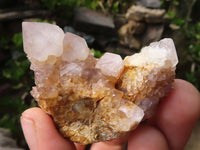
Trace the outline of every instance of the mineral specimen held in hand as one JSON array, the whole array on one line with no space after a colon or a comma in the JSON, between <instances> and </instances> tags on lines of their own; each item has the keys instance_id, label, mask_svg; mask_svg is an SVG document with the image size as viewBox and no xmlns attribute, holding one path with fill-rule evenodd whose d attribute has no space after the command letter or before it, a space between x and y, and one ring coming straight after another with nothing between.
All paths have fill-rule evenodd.
<instances>
[{"instance_id":1,"label":"mineral specimen held in hand","mask_svg":"<svg viewBox=\"0 0 200 150\"><path fill-rule=\"evenodd\" d=\"M58 26L45 23L23 22L23 32L24 50L28 58L31 62L31 68L35 74L35 82L36 86L32 89L31 93L43 110L51 115L60 132L64 137L69 138L73 141L85 145L90 143L114 139L126 132L133 130L142 120L150 117L160 98L164 97L171 89L175 74L175 69L178 62L175 48L172 39L164 39L158 42L155 42L144 48L138 53L131 56L127 56L124 60L117 54L106 53L99 59L94 58L87 45L84 39L71 33L64 33Z\"/></svg>"}]
</instances>

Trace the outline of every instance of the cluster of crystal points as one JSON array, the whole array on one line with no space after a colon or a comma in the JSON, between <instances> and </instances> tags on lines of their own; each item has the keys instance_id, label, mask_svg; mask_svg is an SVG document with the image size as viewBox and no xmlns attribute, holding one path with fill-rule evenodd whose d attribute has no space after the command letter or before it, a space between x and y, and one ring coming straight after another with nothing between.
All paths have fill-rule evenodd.
<instances>
[{"instance_id":1,"label":"cluster of crystal points","mask_svg":"<svg viewBox=\"0 0 200 150\"><path fill-rule=\"evenodd\" d=\"M63 136L83 145L95 142L109 140L116 138L126 132L133 130L142 120L151 116L154 108L161 98L165 96L171 89L175 74L176 65L178 61L174 45L172 39L164 39L158 42L154 42L149 46L142 49L140 53L127 57L123 60L118 54L106 53L99 59L94 58L87 45L84 39L71 33L64 33L58 26L45 23L23 22L23 33L24 49L31 63L31 68L35 74L35 82L36 86L32 89L31 93L42 109L52 116L60 132Z\"/></svg>"}]
</instances>

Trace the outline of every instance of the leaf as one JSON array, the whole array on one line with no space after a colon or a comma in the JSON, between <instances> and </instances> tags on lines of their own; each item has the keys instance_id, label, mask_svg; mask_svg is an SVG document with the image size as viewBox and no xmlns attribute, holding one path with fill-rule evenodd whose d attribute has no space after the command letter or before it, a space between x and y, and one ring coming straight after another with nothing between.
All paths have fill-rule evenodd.
<instances>
[{"instance_id":1,"label":"leaf","mask_svg":"<svg viewBox=\"0 0 200 150\"><path fill-rule=\"evenodd\" d=\"M173 24L175 24L179 26L181 26L186 22L182 19L178 18L179 19L174 19L173 22Z\"/></svg>"},{"instance_id":2,"label":"leaf","mask_svg":"<svg viewBox=\"0 0 200 150\"><path fill-rule=\"evenodd\" d=\"M178 6L179 5L179 1L175 0L173 2L174 7L175 6Z\"/></svg>"},{"instance_id":3,"label":"leaf","mask_svg":"<svg viewBox=\"0 0 200 150\"><path fill-rule=\"evenodd\" d=\"M200 34L197 34L196 37L197 40L200 40Z\"/></svg>"},{"instance_id":4,"label":"leaf","mask_svg":"<svg viewBox=\"0 0 200 150\"><path fill-rule=\"evenodd\" d=\"M23 44L22 33L16 33L16 35L15 33L12 39L12 40L16 47L16 50L23 51Z\"/></svg>"},{"instance_id":5,"label":"leaf","mask_svg":"<svg viewBox=\"0 0 200 150\"><path fill-rule=\"evenodd\" d=\"M36 22L41 22L46 23L55 24L56 26L56 23L57 22L48 20L38 19L33 20Z\"/></svg>"},{"instance_id":6,"label":"leaf","mask_svg":"<svg viewBox=\"0 0 200 150\"><path fill-rule=\"evenodd\" d=\"M168 12L167 15L168 15L170 19L174 19L176 14L173 12Z\"/></svg>"},{"instance_id":7,"label":"leaf","mask_svg":"<svg viewBox=\"0 0 200 150\"><path fill-rule=\"evenodd\" d=\"M2 71L3 75L5 78L17 81L19 81L23 76L28 69L30 64L28 60L20 61L21 62L17 61L10 60L6 65L6 66Z\"/></svg>"},{"instance_id":8,"label":"leaf","mask_svg":"<svg viewBox=\"0 0 200 150\"><path fill-rule=\"evenodd\" d=\"M98 50L96 50L92 48L91 51L94 55L94 57L99 58L104 54L105 53L103 53Z\"/></svg>"},{"instance_id":9,"label":"leaf","mask_svg":"<svg viewBox=\"0 0 200 150\"><path fill-rule=\"evenodd\" d=\"M19 84L13 86L12 88L16 90L22 88L23 87L23 83L19 83Z\"/></svg>"},{"instance_id":10,"label":"leaf","mask_svg":"<svg viewBox=\"0 0 200 150\"><path fill-rule=\"evenodd\" d=\"M196 28L199 33L200 31L200 22L199 22L196 24Z\"/></svg>"},{"instance_id":11,"label":"leaf","mask_svg":"<svg viewBox=\"0 0 200 150\"><path fill-rule=\"evenodd\" d=\"M116 14L119 10L118 8L119 6L119 2L115 2L113 5L113 10Z\"/></svg>"}]
</instances>

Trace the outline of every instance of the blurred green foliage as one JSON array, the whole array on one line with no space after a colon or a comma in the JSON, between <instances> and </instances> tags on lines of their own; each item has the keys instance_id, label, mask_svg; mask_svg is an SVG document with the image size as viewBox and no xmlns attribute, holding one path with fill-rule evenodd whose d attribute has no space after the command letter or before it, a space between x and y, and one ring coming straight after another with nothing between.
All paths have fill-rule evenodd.
<instances>
[{"instance_id":1,"label":"blurred green foliage","mask_svg":"<svg viewBox=\"0 0 200 150\"><path fill-rule=\"evenodd\" d=\"M23 43L22 32L13 34L13 36L9 36L6 34L1 34L0 37L0 75L0 127L2 127L10 129L14 138L16 138L19 145L26 148L26 143L23 136L20 123L20 117L22 112L28 108L32 107L37 106L37 103L35 102L30 94L31 89L34 84L34 80L33 73L29 68L30 67L30 63L25 54L23 50ZM39 22L43 22L47 23L56 24L55 21L44 20L40 19L36 19L33 21Z\"/></svg>"},{"instance_id":2,"label":"blurred green foliage","mask_svg":"<svg viewBox=\"0 0 200 150\"><path fill-rule=\"evenodd\" d=\"M53 10L65 7L67 8L70 7L74 7L78 6L81 1L75 0L49 0L51 1L47 0L41 0L46 7L50 10Z\"/></svg>"},{"instance_id":3,"label":"blurred green foliage","mask_svg":"<svg viewBox=\"0 0 200 150\"><path fill-rule=\"evenodd\" d=\"M162 8L163 8L167 11L166 13L170 19L172 24L174 24L180 27L183 26L184 22L185 23L184 19L181 18L177 16L177 8L180 4L180 0L161 0L161 4Z\"/></svg>"},{"instance_id":4,"label":"blurred green foliage","mask_svg":"<svg viewBox=\"0 0 200 150\"><path fill-rule=\"evenodd\" d=\"M123 11L125 6L128 7L128 4L133 3L133 0L132 2L128 0L50 0L52 1L46 0L41 0L41 1L46 8L62 16L70 17L73 13L74 8L79 7L85 7L91 9L102 11L106 13L112 13L110 14L119 13L121 9ZM68 13L63 13L66 12ZM66 11L67 10L69 11Z\"/></svg>"},{"instance_id":5,"label":"blurred green foliage","mask_svg":"<svg viewBox=\"0 0 200 150\"><path fill-rule=\"evenodd\" d=\"M20 81L20 80L25 74L28 69L30 64L28 60L26 58L25 60L25 55L23 51L23 44L22 37L22 33L17 33L13 36L12 41L13 45L9 48L11 48L10 53L12 58L5 62L5 66L2 70L2 75L7 79L9 79L15 81Z\"/></svg>"},{"instance_id":6,"label":"blurred green foliage","mask_svg":"<svg viewBox=\"0 0 200 150\"><path fill-rule=\"evenodd\" d=\"M2 92L0 90L0 126L6 128L10 129L20 145L24 146L25 142L24 142L19 120L22 112L26 109L37 105L29 93L33 84L34 86L33 72L29 70L30 63L26 57L25 53L23 52L23 48L22 33L16 33L11 36L0 34L0 57L0 89L7 89ZM200 21L191 21L185 29L184 25L186 21L184 18L177 15L178 10L177 7L180 6L181 2L180 0L161 0L162 7L166 10L167 14L171 20L171 24L172 23L180 27L186 37L187 45L186 49L191 59L189 63L191 67L191 70L186 70L184 75L189 82L193 83L196 87L200 89ZM92 9L99 10L103 12L111 14L122 13L126 12L128 7L135 1L123 0L57 0L39 0L45 8L53 12L56 16L61 16L64 20L66 16L72 16L74 8L82 6ZM95 57L100 58L104 53L95 49L91 49L91 50ZM41 19L37 19L34 21L56 24L56 21L50 21ZM113 52L119 54L118 50Z\"/></svg>"},{"instance_id":7,"label":"blurred green foliage","mask_svg":"<svg viewBox=\"0 0 200 150\"><path fill-rule=\"evenodd\" d=\"M180 31L182 32L185 37L187 42L185 48L187 55L188 53L190 60L186 63L191 66L190 68L185 70L185 74L181 77L194 84L200 91L200 24L199 20L195 20L195 18L192 18L191 14L192 12L193 6L195 4L195 0L187 1L187 3L184 1L178 0L161 0L162 8L166 9L166 13L172 22L169 22L178 26ZM185 8L185 10L178 10L181 8ZM183 15L181 16L181 11ZM192 2L193 4L192 6L191 4ZM179 59L183 59L185 58L181 58ZM181 4L184 3L185 2L185 4Z\"/></svg>"},{"instance_id":8,"label":"blurred green foliage","mask_svg":"<svg viewBox=\"0 0 200 150\"><path fill-rule=\"evenodd\" d=\"M23 138L22 131L20 125L20 121L19 123L21 113L26 109L33 106L36 106L36 104L32 99L29 93L30 89L33 84L33 73L29 71L29 68L30 64L26 57L25 53L23 52L23 48L22 33L15 33L12 38L5 36L7 35L1 35L0 39L0 43L1 55L5 55L6 59L1 59L1 63L0 66L1 70L0 87L2 91L0 91L0 127L2 127L7 128L11 130L12 134L17 140L18 144L24 147L26 144L25 145L25 140Z\"/></svg>"},{"instance_id":9,"label":"blurred green foliage","mask_svg":"<svg viewBox=\"0 0 200 150\"><path fill-rule=\"evenodd\" d=\"M180 0L161 0L161 7L164 7L166 9L170 8L171 9L170 7L178 6L180 4Z\"/></svg>"},{"instance_id":10,"label":"blurred green foliage","mask_svg":"<svg viewBox=\"0 0 200 150\"><path fill-rule=\"evenodd\" d=\"M5 42L3 39L4 44L13 43L13 45L10 45L10 50L8 50L12 59L8 59L5 63L4 68L2 68L2 75L7 79L9 79L15 81L20 81L20 79L24 76L28 69L30 64L28 60L26 59L25 54L23 51L23 44L22 37L22 33L17 33L13 36L12 41L8 42L9 41ZM9 45L4 45L7 47L9 47Z\"/></svg>"},{"instance_id":11,"label":"blurred green foliage","mask_svg":"<svg viewBox=\"0 0 200 150\"><path fill-rule=\"evenodd\" d=\"M177 19L173 19L172 23L176 25L181 27L182 26L184 25L185 21L184 20L180 18L175 18Z\"/></svg>"},{"instance_id":12,"label":"blurred green foliage","mask_svg":"<svg viewBox=\"0 0 200 150\"><path fill-rule=\"evenodd\" d=\"M91 51L94 55L94 57L99 58L105 53L103 53L101 51L93 49L92 47L91 50Z\"/></svg>"},{"instance_id":13,"label":"blurred green foliage","mask_svg":"<svg viewBox=\"0 0 200 150\"><path fill-rule=\"evenodd\" d=\"M187 50L189 54L190 55L192 60L191 61L191 70L186 73L186 78L189 82L193 83L196 87L200 89L200 22L196 22L198 23L191 24L185 29L185 33L187 38Z\"/></svg>"},{"instance_id":14,"label":"blurred green foliage","mask_svg":"<svg viewBox=\"0 0 200 150\"><path fill-rule=\"evenodd\" d=\"M10 113L3 114L2 118L0 120L0 126L3 127L11 129L12 133L16 136L18 132L19 133L18 129L15 127L16 125L19 126L19 121L20 115L25 109L29 108L29 106L22 103L22 99L20 98L15 98L7 97L8 96L1 98L0 105L1 113L4 112L8 112Z\"/></svg>"},{"instance_id":15,"label":"blurred green foliage","mask_svg":"<svg viewBox=\"0 0 200 150\"><path fill-rule=\"evenodd\" d=\"M48 20L37 18L33 21L35 22L39 22L48 23L56 25L56 23L57 22Z\"/></svg>"}]
</instances>

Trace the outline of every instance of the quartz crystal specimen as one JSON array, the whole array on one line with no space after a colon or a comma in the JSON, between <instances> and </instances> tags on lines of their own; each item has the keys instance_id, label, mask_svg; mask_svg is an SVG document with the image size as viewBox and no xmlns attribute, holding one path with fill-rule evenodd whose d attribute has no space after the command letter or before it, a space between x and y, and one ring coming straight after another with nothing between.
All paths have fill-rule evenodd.
<instances>
[{"instance_id":1,"label":"quartz crystal specimen","mask_svg":"<svg viewBox=\"0 0 200 150\"><path fill-rule=\"evenodd\" d=\"M123 134L136 128L139 123L143 120L150 117L155 107L158 103L160 98L164 97L170 91L175 75L175 69L178 61L175 48L172 39L164 39L158 42L155 42L142 49L141 52L127 57L123 60L118 54L106 53L99 59L94 58L87 45L84 39L71 33L64 33L58 26L45 23L23 22L23 34L24 50L28 58L31 62L31 68L35 74L35 82L36 86L32 88L31 93L42 109L46 112L51 115L60 132L65 138L69 138L73 141L84 145L96 142L109 140L117 138Z\"/></svg>"}]
</instances>

